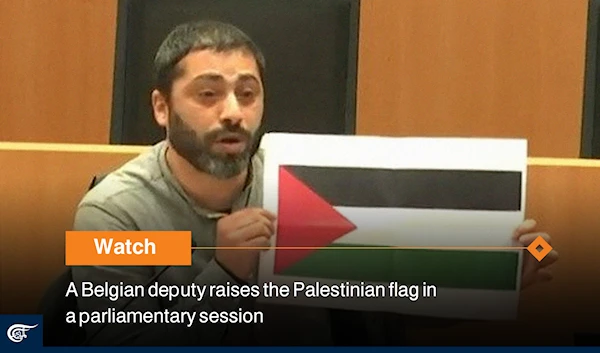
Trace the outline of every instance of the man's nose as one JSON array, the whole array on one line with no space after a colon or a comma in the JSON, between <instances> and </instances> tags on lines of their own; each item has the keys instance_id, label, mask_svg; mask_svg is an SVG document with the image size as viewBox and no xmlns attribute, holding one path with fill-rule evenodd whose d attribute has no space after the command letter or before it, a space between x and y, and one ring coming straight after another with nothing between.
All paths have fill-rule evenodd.
<instances>
[{"instance_id":1,"label":"man's nose","mask_svg":"<svg viewBox=\"0 0 600 353\"><path fill-rule=\"evenodd\" d=\"M225 120L229 120L232 124L236 125L240 123L243 118L241 108L239 101L234 93L229 93L225 99L224 106L221 116L221 121Z\"/></svg>"}]
</instances>

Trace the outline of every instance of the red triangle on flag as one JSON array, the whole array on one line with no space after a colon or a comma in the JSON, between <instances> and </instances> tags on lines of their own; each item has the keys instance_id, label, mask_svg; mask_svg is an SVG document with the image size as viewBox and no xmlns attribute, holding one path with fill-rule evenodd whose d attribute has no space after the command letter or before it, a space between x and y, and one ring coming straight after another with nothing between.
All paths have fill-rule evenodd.
<instances>
[{"instance_id":1,"label":"red triangle on flag","mask_svg":"<svg viewBox=\"0 0 600 353\"><path fill-rule=\"evenodd\" d=\"M327 202L282 166L279 166L279 192L276 243L276 247L325 247L342 236L356 229L356 226L336 210ZM318 250L316 249L276 249L274 272L279 273Z\"/></svg>"}]
</instances>

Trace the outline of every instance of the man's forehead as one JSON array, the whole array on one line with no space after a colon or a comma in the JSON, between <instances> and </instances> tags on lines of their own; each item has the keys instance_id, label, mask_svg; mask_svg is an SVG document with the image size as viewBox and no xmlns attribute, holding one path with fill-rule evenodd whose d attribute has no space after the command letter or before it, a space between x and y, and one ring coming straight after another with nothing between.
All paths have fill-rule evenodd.
<instances>
[{"instance_id":1,"label":"man's forehead","mask_svg":"<svg viewBox=\"0 0 600 353\"><path fill-rule=\"evenodd\" d=\"M238 80L259 79L260 73L255 57L248 50L239 49L224 51L218 51L206 49L193 51L183 58L179 64L180 68L184 70L184 74L188 79L217 80Z\"/></svg>"}]
</instances>

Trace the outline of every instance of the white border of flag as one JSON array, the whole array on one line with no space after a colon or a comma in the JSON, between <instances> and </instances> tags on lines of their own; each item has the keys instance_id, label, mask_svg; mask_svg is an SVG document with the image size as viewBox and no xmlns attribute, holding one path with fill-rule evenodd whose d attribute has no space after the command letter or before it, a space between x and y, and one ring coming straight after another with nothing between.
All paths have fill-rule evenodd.
<instances>
[{"instance_id":1,"label":"white border of flag","mask_svg":"<svg viewBox=\"0 0 600 353\"><path fill-rule=\"evenodd\" d=\"M505 248L518 245L511 240L512 231L524 220L527 171L527 141L522 139L464 138L401 138L364 136L269 133L264 136L261 145L264 155L264 192L263 207L277 214L279 207L279 174L281 166L336 167L369 169L414 170L520 172L520 206L513 210L469 210L401 208L397 209L374 208L364 209L335 205L335 209L356 225L356 229L335 241L347 244L405 247L465 247L467 251L511 252L516 254L512 272L502 274L515 282L511 289L451 288L437 285L437 298L422 298L416 301L387 297L375 299L307 298L260 298L265 302L371 311L387 311L415 315L472 319L514 319L517 314L521 278L522 250ZM269 282L293 286L294 282L329 284L351 283L358 284L372 282L315 276L309 277L275 274L274 269L277 251L288 251L274 249L262 253L258 276L259 283ZM476 247L503 247L503 249L476 249ZM414 264L414 272L419 273L419 264ZM271 244L276 245L278 233ZM445 263L434 264L443 268Z\"/></svg>"}]
</instances>

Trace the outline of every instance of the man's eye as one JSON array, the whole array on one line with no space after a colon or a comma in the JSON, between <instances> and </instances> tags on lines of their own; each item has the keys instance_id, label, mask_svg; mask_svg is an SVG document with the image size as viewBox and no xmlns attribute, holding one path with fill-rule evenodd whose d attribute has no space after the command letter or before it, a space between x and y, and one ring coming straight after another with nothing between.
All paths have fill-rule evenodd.
<instances>
[{"instance_id":1,"label":"man's eye","mask_svg":"<svg viewBox=\"0 0 600 353\"><path fill-rule=\"evenodd\" d=\"M199 95L202 97L207 98L211 98L216 96L216 92L212 91L201 91Z\"/></svg>"},{"instance_id":2,"label":"man's eye","mask_svg":"<svg viewBox=\"0 0 600 353\"><path fill-rule=\"evenodd\" d=\"M254 96L255 94L256 93L252 90L243 90L240 95L245 98L250 98Z\"/></svg>"}]
</instances>

